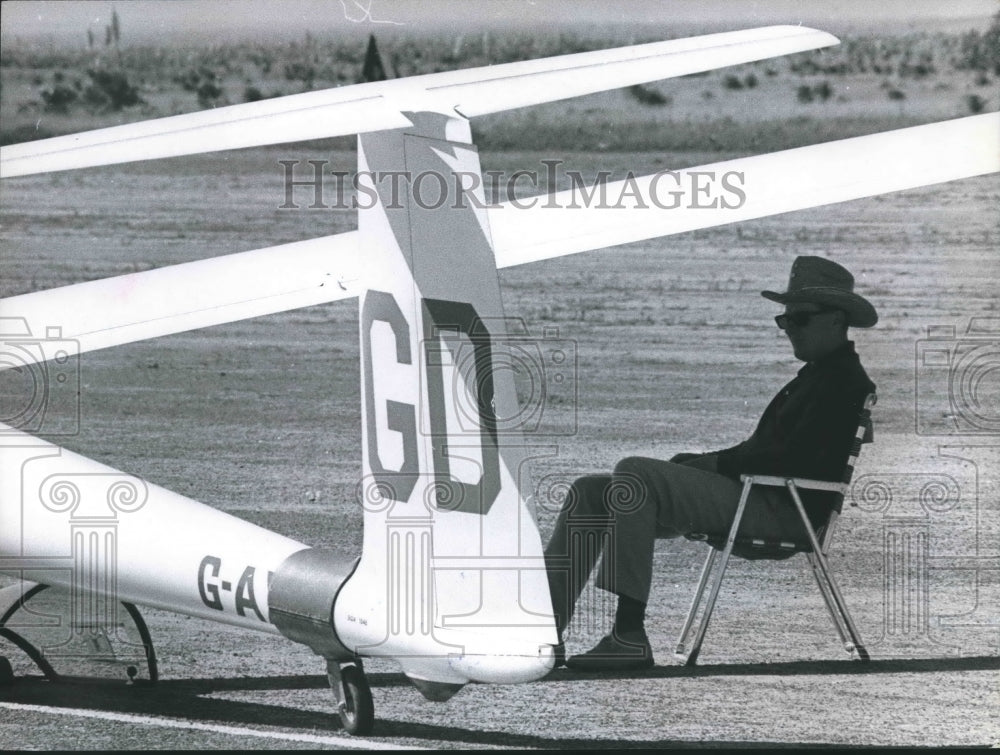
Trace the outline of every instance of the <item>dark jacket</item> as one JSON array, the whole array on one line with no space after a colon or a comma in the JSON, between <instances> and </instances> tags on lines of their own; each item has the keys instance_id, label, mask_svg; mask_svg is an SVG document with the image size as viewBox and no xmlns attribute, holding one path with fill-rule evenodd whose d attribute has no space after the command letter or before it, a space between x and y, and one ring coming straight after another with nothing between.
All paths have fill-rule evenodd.
<instances>
[{"instance_id":1,"label":"dark jacket","mask_svg":"<svg viewBox=\"0 0 1000 755\"><path fill-rule=\"evenodd\" d=\"M850 341L821 359L806 364L794 379L777 394L765 410L753 434L740 444L718 452L718 472L737 479L742 474L763 474L840 481L858 425L859 417L866 395L875 391L875 386L861 365L853 343ZM815 525L825 520L831 508L840 502L834 494L812 492L801 496Z\"/></svg>"}]
</instances>

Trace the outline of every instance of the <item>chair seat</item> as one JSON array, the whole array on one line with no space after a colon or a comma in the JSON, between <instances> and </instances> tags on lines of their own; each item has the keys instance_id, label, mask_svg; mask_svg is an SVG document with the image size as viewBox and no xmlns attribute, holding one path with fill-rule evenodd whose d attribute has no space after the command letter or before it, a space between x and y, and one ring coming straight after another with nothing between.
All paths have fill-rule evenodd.
<instances>
[{"instance_id":1,"label":"chair seat","mask_svg":"<svg viewBox=\"0 0 1000 755\"><path fill-rule=\"evenodd\" d=\"M795 542L771 540L743 537L737 537L730 555L746 560L782 560L787 559L799 553L809 553L813 550L811 544L807 542ZM722 551L726 547L727 539L727 534L688 533L684 536L690 540L705 543L717 551ZM821 528L815 531L817 536L822 542L825 528Z\"/></svg>"},{"instance_id":2,"label":"chair seat","mask_svg":"<svg viewBox=\"0 0 1000 755\"><path fill-rule=\"evenodd\" d=\"M807 545L784 544L778 543L766 544L749 543L743 544L737 542L732 551L732 555L745 560L784 560L802 552L811 552L811 547ZM717 550L721 550L726 546L724 541L717 546L712 544Z\"/></svg>"},{"instance_id":3,"label":"chair seat","mask_svg":"<svg viewBox=\"0 0 1000 755\"><path fill-rule=\"evenodd\" d=\"M864 402L855 436L841 483L792 477L750 474L740 475L744 486L728 533L687 533L685 538L705 542L709 548L696 591L676 645L675 656L688 666L696 663L730 557L734 555L745 560L785 560L799 553L805 553L835 628L846 651L866 662L869 657L827 562L826 553L862 444L872 440L870 410L876 400L875 394L869 394ZM753 485L786 488L802 525L805 542L777 542L738 536ZM820 526L815 528L799 492L800 488L806 490L817 490L837 494L838 500ZM693 624L700 611L701 619L696 630ZM711 589L705 594L711 580Z\"/></svg>"}]
</instances>

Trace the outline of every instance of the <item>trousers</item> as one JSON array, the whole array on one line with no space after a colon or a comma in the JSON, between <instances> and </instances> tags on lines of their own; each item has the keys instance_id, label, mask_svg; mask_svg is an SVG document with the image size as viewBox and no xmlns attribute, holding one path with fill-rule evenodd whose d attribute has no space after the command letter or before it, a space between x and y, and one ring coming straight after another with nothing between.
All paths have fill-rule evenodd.
<instances>
[{"instance_id":1,"label":"trousers","mask_svg":"<svg viewBox=\"0 0 1000 755\"><path fill-rule=\"evenodd\" d=\"M561 631L569 625L577 601L599 559L601 563L595 582L598 588L647 603L651 587L655 540L697 533L726 535L732 525L743 484L729 477L704 468L703 458L684 454L685 461L668 461L642 457L628 457L617 463L612 474L596 474L578 478L570 486L544 554L557 625ZM803 540L807 535L786 489L753 487L737 536L775 540Z\"/></svg>"}]
</instances>

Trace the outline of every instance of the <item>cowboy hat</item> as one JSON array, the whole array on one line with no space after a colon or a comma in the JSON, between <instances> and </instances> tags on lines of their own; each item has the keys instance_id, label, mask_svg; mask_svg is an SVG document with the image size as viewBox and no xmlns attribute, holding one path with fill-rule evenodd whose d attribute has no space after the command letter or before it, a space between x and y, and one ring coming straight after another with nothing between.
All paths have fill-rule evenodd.
<instances>
[{"instance_id":1,"label":"cowboy hat","mask_svg":"<svg viewBox=\"0 0 1000 755\"><path fill-rule=\"evenodd\" d=\"M828 259L812 256L799 256L793 262L786 292L761 291L763 297L782 304L793 303L813 303L844 311L848 318L848 325L856 327L870 327L876 324L878 317L874 306L864 298L854 292L854 278L847 269Z\"/></svg>"}]
</instances>

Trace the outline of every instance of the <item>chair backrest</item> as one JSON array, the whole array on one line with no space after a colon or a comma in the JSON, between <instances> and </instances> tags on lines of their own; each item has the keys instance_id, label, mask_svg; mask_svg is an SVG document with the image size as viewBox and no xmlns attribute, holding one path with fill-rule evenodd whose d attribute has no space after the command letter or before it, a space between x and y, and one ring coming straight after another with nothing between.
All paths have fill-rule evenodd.
<instances>
[{"instance_id":1,"label":"chair backrest","mask_svg":"<svg viewBox=\"0 0 1000 755\"><path fill-rule=\"evenodd\" d=\"M859 415L859 421L854 440L853 440L841 482L846 486L852 481L855 467L863 444L874 442L873 424L871 418L871 409L877 402L877 394L873 392L867 395ZM837 511L842 507L838 504ZM843 496L841 496L841 506Z\"/></svg>"},{"instance_id":2,"label":"chair backrest","mask_svg":"<svg viewBox=\"0 0 1000 755\"><path fill-rule=\"evenodd\" d=\"M859 414L858 425L851 446L841 481L846 488L852 480L855 467L861 451L863 444L874 442L873 424L871 417L871 409L877 402L877 394L873 392L866 395ZM824 555L831 541L836 522L842 509L844 493L837 493L837 502L831 511L828 520L816 529L816 535ZM797 551L812 549L804 546L797 547ZM852 506L858 505L852 501Z\"/></svg>"},{"instance_id":3,"label":"chair backrest","mask_svg":"<svg viewBox=\"0 0 1000 755\"><path fill-rule=\"evenodd\" d=\"M738 537L734 546L733 555L748 560L782 560L802 551L812 551L811 546L806 543L792 543L767 541L742 537ZM846 489L852 479L857 461L863 444L873 442L874 438L871 410L877 401L877 394L873 392L866 396L859 414L858 426L851 446L841 481ZM843 493L836 493L837 497L836 505L832 509L828 520L816 529L817 538L824 553L831 539L835 523L840 513L844 497ZM719 551L725 546L726 536L692 533L685 536L689 539L704 541Z\"/></svg>"},{"instance_id":4,"label":"chair backrest","mask_svg":"<svg viewBox=\"0 0 1000 755\"><path fill-rule=\"evenodd\" d=\"M837 517L841 512L844 500L844 494L852 480L854 472L863 444L874 442L874 435L871 417L871 409L877 402L877 394L873 392L866 395L861 409L859 413L857 428L849 450L848 456L840 482L843 486L844 492L836 493L836 502L831 511L831 518L827 523L817 528L817 535L821 543L825 545ZM852 501L852 507L857 505Z\"/></svg>"}]
</instances>

